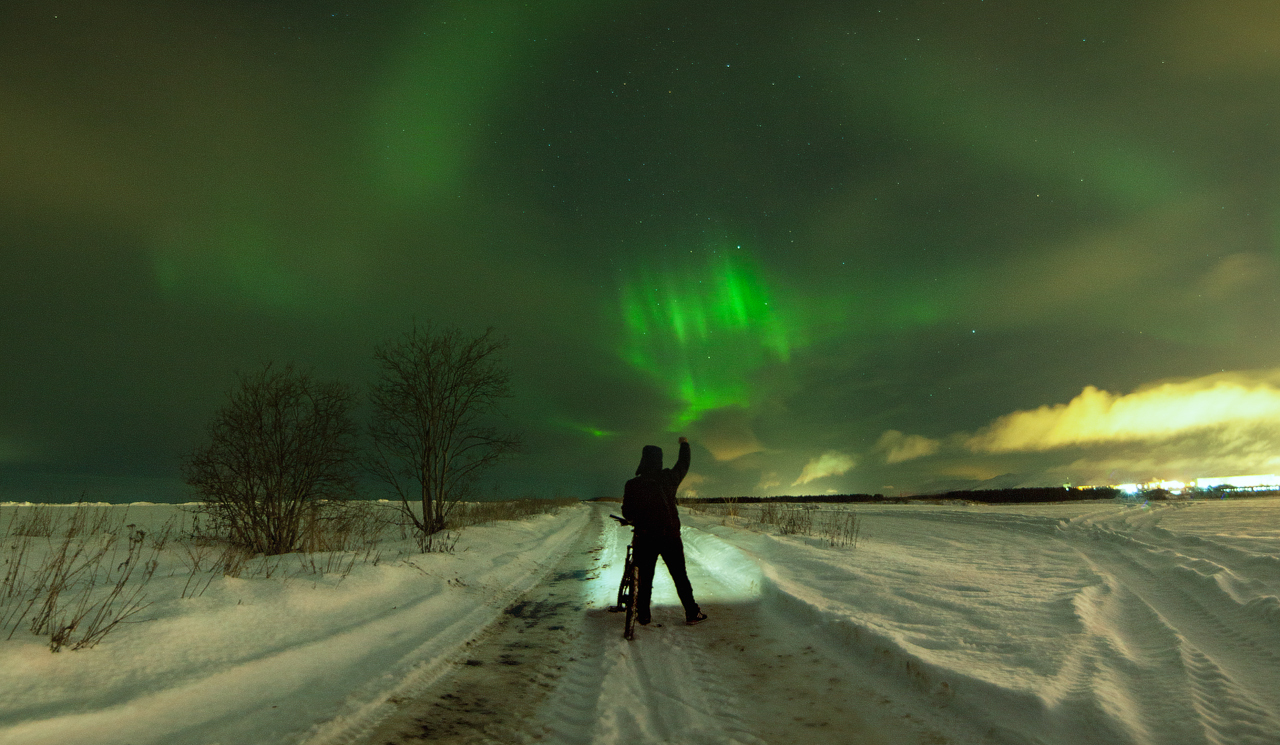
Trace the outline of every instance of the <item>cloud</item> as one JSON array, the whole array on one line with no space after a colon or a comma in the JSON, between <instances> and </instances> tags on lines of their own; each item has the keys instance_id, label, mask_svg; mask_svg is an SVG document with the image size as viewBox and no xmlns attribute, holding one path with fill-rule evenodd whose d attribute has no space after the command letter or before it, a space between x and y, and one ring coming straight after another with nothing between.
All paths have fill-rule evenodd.
<instances>
[{"instance_id":1,"label":"cloud","mask_svg":"<svg viewBox=\"0 0 1280 745\"><path fill-rule=\"evenodd\" d=\"M1113 181L1112 188L1127 198L1154 199L1159 204L1104 226L1078 231L1038 250L1014 253L984 285L984 292L971 294L968 311L989 327L1026 328L1045 323L1058 324L1063 318L1096 319L1137 329L1182 319L1181 323L1206 322L1201 316L1210 308L1218 312L1239 306L1240 295L1227 296L1232 302L1225 305L1222 293L1252 286L1265 286L1266 277L1274 271L1274 261L1264 254L1245 252L1226 257L1206 273L1204 245L1229 246L1234 242L1234 227L1222 221L1222 202L1202 193L1181 198L1165 193L1159 184L1176 183L1176 177L1150 161L1139 167L1148 172L1142 179ZM1197 282L1196 295L1189 297L1185 290Z\"/></svg>"},{"instance_id":2,"label":"cloud","mask_svg":"<svg viewBox=\"0 0 1280 745\"><path fill-rule=\"evenodd\" d=\"M691 430L700 442L712 455L718 461L730 461L752 453L760 452L765 450L752 431L750 413L745 409L736 405L704 412L696 424L691 425Z\"/></svg>"},{"instance_id":3,"label":"cloud","mask_svg":"<svg viewBox=\"0 0 1280 745\"><path fill-rule=\"evenodd\" d=\"M1185 381L1159 383L1122 396L1089 386L1069 402L1005 415L966 440L965 445L972 452L998 453L1043 451L1067 447L1127 442L1158 442L1207 430L1218 430L1221 440L1248 440L1250 431L1280 419L1280 369L1248 373L1222 373Z\"/></svg>"},{"instance_id":4,"label":"cloud","mask_svg":"<svg viewBox=\"0 0 1280 745\"><path fill-rule=\"evenodd\" d=\"M1271 257L1255 253L1236 253L1222 258L1204 275L1201 284L1204 295L1214 300L1234 302L1250 293L1258 293L1275 282L1277 272L1275 262Z\"/></svg>"},{"instance_id":5,"label":"cloud","mask_svg":"<svg viewBox=\"0 0 1280 745\"><path fill-rule=\"evenodd\" d=\"M1198 3L1176 3L1160 9L1159 20L1152 26L1162 37L1159 42L1171 64L1176 64L1181 70L1203 76L1211 74L1236 73L1254 74L1275 71L1278 65L1273 51L1280 42L1280 7L1269 0L1221 0L1209 6Z\"/></svg>"},{"instance_id":6,"label":"cloud","mask_svg":"<svg viewBox=\"0 0 1280 745\"><path fill-rule=\"evenodd\" d=\"M896 430L888 430L883 433L875 445L875 450L885 453L885 462L889 464L897 463L933 454L937 452L942 444L938 441L918 435L908 435Z\"/></svg>"},{"instance_id":7,"label":"cloud","mask_svg":"<svg viewBox=\"0 0 1280 745\"><path fill-rule=\"evenodd\" d=\"M696 472L691 471L686 474L679 487L678 491L681 498L696 498L700 496L698 486L707 483L708 479L703 475Z\"/></svg>"},{"instance_id":8,"label":"cloud","mask_svg":"<svg viewBox=\"0 0 1280 745\"><path fill-rule=\"evenodd\" d=\"M812 459L806 464L799 477L791 486L803 485L824 477L843 474L855 466L856 461L853 456L835 451L829 451L817 457Z\"/></svg>"},{"instance_id":9,"label":"cloud","mask_svg":"<svg viewBox=\"0 0 1280 745\"><path fill-rule=\"evenodd\" d=\"M771 471L766 473L762 474L761 478L756 487L756 491L765 492L774 487L782 485L776 471Z\"/></svg>"}]
</instances>

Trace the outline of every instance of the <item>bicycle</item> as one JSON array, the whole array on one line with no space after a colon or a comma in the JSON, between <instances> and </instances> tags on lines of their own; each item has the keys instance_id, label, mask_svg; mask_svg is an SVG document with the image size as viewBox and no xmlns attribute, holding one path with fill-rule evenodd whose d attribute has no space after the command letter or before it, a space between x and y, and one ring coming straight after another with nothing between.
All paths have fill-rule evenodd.
<instances>
[{"instance_id":1,"label":"bicycle","mask_svg":"<svg viewBox=\"0 0 1280 745\"><path fill-rule=\"evenodd\" d=\"M617 605L609 608L609 612L625 612L623 638L631 641L634 636L634 628L637 612L637 594L639 582L639 569L633 562L634 533L633 529L633 542L627 546L626 558L618 592ZM624 518L611 514L610 517L618 521L621 526L627 526L631 524Z\"/></svg>"}]
</instances>

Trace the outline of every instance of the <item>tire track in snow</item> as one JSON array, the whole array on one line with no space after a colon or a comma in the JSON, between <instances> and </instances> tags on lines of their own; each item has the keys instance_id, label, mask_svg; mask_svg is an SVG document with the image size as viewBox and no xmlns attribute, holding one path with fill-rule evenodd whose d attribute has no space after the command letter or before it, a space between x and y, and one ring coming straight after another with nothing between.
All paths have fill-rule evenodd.
<instances>
[{"instance_id":1,"label":"tire track in snow","mask_svg":"<svg viewBox=\"0 0 1280 745\"><path fill-rule=\"evenodd\" d=\"M368 745L400 745L410 743L550 743L562 745L670 743L696 745L784 745L813 742L882 744L946 743L950 741L920 722L906 719L864 681L858 662L822 646L815 635L759 596L742 599L742 589L717 577L716 559L693 548L687 552L692 583L711 621L687 628L664 568L657 568L653 625L638 628L634 642L621 639L622 617L604 610L612 602L629 532L604 524L609 509L598 506L588 528L547 581L510 606L500 622L469 646L449 674L414 700L397 702L398 710L362 741Z\"/></svg>"},{"instance_id":2,"label":"tire track in snow","mask_svg":"<svg viewBox=\"0 0 1280 745\"><path fill-rule=\"evenodd\" d=\"M832 643L819 626L779 605L777 593L769 592L760 568L749 556L713 535L686 527L685 544L690 577L699 602L711 620L692 629L677 625L673 636L699 673L711 699L719 702L721 715L731 717L736 726L725 734L733 741L762 742L778 745L814 742L876 744L948 743L953 741L900 707L876 687L878 679L868 676L865 661L838 643ZM655 583L655 598L666 597L668 619L678 624L683 614L662 568L663 583ZM655 608L655 619L663 609Z\"/></svg>"},{"instance_id":3,"label":"tire track in snow","mask_svg":"<svg viewBox=\"0 0 1280 745\"><path fill-rule=\"evenodd\" d=\"M1097 535L1107 536L1117 541L1129 541L1150 552L1166 551L1177 558L1179 564L1205 577L1212 577L1232 600L1242 605L1253 603L1255 611L1267 615L1271 622L1280 621L1280 556L1270 553L1258 553L1233 545L1213 536L1180 534L1163 527L1160 523L1166 517L1182 518L1184 508L1202 509L1205 505L1185 504L1155 509L1132 510L1135 514L1113 514L1110 520L1086 524Z\"/></svg>"},{"instance_id":4,"label":"tire track in snow","mask_svg":"<svg viewBox=\"0 0 1280 745\"><path fill-rule=\"evenodd\" d=\"M1056 710L1076 711L1076 721L1095 721L1114 730L1110 738L1115 741L1196 743L1202 741L1198 716L1184 704L1191 696L1177 632L1116 577L1086 558L1099 583L1085 587L1072 601L1082 628L1076 650L1067 660L1059 677L1066 690L1060 700L1049 701Z\"/></svg>"},{"instance_id":5,"label":"tire track in snow","mask_svg":"<svg viewBox=\"0 0 1280 745\"><path fill-rule=\"evenodd\" d=\"M1046 623L1044 628L1023 626L1015 630L1033 639L1040 634L1060 669L1029 689L994 678L994 688L960 668L951 668L956 698L941 709L972 717L972 724L988 726L987 737L1009 742L1224 743L1275 742L1277 708L1269 701L1280 691L1280 665L1274 664L1277 629L1264 603L1234 601L1211 573L1219 568L1145 540L1165 535L1150 517L1129 521L1138 536L1107 530L1112 518L1064 521L1052 517L953 511L892 513L898 524L892 536L903 547L921 548L931 557L952 557L966 572L987 571L1006 598L1039 597L1046 599L1043 615L1032 606L997 608L999 616ZM894 639L878 638L861 619L869 612L909 621L918 617L936 625L933 610L970 630L965 643L980 641L993 653L980 658L989 667L1003 649L972 623L965 601L954 607L948 594L952 583L937 576L927 582L892 564L847 573L848 580L888 581L890 586L865 603L861 597L840 591L836 577L829 577L822 552L805 551L796 539L778 580L783 609L801 621L806 614L834 629L846 625L852 638L838 641L852 655L885 651L884 673L896 669L898 678L938 673L947 681L946 670L912 664L930 655L928 623L922 635L903 623ZM1018 567L1021 552L1036 558L1037 572L1020 578L1002 568ZM742 540L743 546L759 545L767 557L777 553L769 538ZM1013 671L1051 672L1019 659L1014 648ZM1265 581L1266 562L1252 562L1248 580ZM902 697L891 679L878 690ZM914 531L909 525L939 525L939 530ZM922 699L914 711L929 711ZM977 530L998 530L987 538ZM1058 625L1058 635L1044 635Z\"/></svg>"},{"instance_id":6,"label":"tire track in snow","mask_svg":"<svg viewBox=\"0 0 1280 745\"><path fill-rule=\"evenodd\" d=\"M584 635L575 667L569 674L576 684L556 690L538 716L544 727L542 741L570 745L590 743L707 743L713 745L764 745L762 741L743 727L737 700L717 676L718 665L699 648L702 642L695 633L703 630L671 625L659 621L638 630L634 642L620 639L621 618L615 614L590 618L591 631Z\"/></svg>"},{"instance_id":7,"label":"tire track in snow","mask_svg":"<svg viewBox=\"0 0 1280 745\"><path fill-rule=\"evenodd\" d=\"M1128 611L1104 621L1102 634L1121 640L1117 648L1123 652L1126 639L1138 639L1149 648L1136 658L1150 667L1174 653L1182 673L1172 677L1186 687L1182 696L1171 690L1168 697L1146 695L1145 700L1166 703L1163 707L1142 712L1141 720L1157 725L1162 735L1180 734L1179 742L1237 743L1272 742L1280 723L1280 663L1273 651L1280 642L1280 630L1263 607L1237 602L1214 577L1200 572L1226 569L1203 558L1188 556L1166 546L1171 537L1184 550L1188 544L1155 528L1157 516L1143 516L1140 520L1126 519L1125 524L1141 532L1141 537L1097 526L1087 530L1064 530L1061 537L1071 542L1102 578L1130 607ZM1126 685L1133 691L1147 691L1142 675L1130 675ZM1215 546L1192 542L1191 547L1204 546L1216 553ZM1101 664L1118 668L1103 656ZM1193 737L1188 730L1188 724L1199 731Z\"/></svg>"},{"instance_id":8,"label":"tire track in snow","mask_svg":"<svg viewBox=\"0 0 1280 745\"><path fill-rule=\"evenodd\" d=\"M462 653L451 663L453 669L427 688L411 698L389 700L395 709L358 741L370 745L397 745L408 743L526 742L529 719L541 701L564 674L564 651L581 632L580 623L585 608L578 586L597 577L603 514L592 515L571 547L545 580L507 606L500 619L463 647Z\"/></svg>"},{"instance_id":9,"label":"tire track in snow","mask_svg":"<svg viewBox=\"0 0 1280 745\"><path fill-rule=\"evenodd\" d=\"M539 711L540 741L570 745L593 743L693 743L715 745L764 745L762 741L742 726L741 703L725 684L715 655L705 649L706 626L685 627L680 606L671 607L675 596L664 567L659 566L655 578L653 624L638 628L634 642L621 639L622 616L594 611L587 614L584 632L574 643L573 660L563 682ZM606 529L601 578L605 591L597 594L605 604L612 603L630 530ZM709 596L699 588L695 555L688 554L695 590L704 599Z\"/></svg>"}]
</instances>

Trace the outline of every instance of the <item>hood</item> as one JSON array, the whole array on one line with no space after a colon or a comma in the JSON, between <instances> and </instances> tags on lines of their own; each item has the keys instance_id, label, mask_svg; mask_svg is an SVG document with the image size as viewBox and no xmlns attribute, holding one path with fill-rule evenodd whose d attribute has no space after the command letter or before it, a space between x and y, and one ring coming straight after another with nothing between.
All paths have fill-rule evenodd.
<instances>
[{"instance_id":1,"label":"hood","mask_svg":"<svg viewBox=\"0 0 1280 745\"><path fill-rule=\"evenodd\" d=\"M639 465L636 470L636 474L639 475L646 473L657 472L662 470L663 453L661 447L650 445L646 445L642 451L642 457Z\"/></svg>"}]
</instances>

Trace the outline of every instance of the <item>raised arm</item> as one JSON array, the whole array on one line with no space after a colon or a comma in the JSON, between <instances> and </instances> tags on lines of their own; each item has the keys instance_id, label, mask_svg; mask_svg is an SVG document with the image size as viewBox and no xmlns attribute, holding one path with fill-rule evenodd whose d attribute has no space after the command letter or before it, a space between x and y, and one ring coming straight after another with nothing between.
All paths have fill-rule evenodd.
<instances>
[{"instance_id":1,"label":"raised arm","mask_svg":"<svg viewBox=\"0 0 1280 745\"><path fill-rule=\"evenodd\" d=\"M687 473L690 466L690 447L686 437L681 436L679 439L679 454L676 462L670 471L675 477L675 481L677 485L681 482Z\"/></svg>"}]
</instances>

